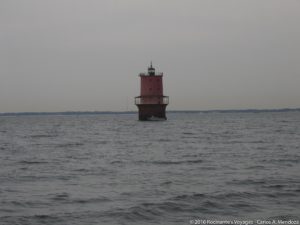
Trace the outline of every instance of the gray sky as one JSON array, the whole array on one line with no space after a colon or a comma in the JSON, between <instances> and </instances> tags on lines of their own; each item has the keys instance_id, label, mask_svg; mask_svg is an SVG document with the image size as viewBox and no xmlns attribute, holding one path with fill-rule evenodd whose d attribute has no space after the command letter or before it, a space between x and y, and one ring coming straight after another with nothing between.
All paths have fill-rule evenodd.
<instances>
[{"instance_id":1,"label":"gray sky","mask_svg":"<svg viewBox=\"0 0 300 225\"><path fill-rule=\"evenodd\" d=\"M132 99L139 94L139 73L145 71L151 60L158 71L164 72L164 82L165 94L170 96L169 110L193 110L300 107L300 0L137 0L0 0L0 112L91 110L136 110Z\"/></svg>"}]
</instances>

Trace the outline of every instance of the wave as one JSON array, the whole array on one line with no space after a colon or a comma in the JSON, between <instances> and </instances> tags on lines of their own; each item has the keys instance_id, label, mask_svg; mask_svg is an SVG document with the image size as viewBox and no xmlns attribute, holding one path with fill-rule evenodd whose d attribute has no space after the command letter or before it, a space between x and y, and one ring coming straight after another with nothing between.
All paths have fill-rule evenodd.
<instances>
[{"instance_id":1,"label":"wave","mask_svg":"<svg viewBox=\"0 0 300 225\"><path fill-rule=\"evenodd\" d=\"M84 144L85 143L76 142L75 143L71 143L59 144L55 146L58 148L63 148L74 147L83 146Z\"/></svg>"},{"instance_id":2,"label":"wave","mask_svg":"<svg viewBox=\"0 0 300 225\"><path fill-rule=\"evenodd\" d=\"M47 134L38 134L36 135L31 135L28 137L33 138L49 138L56 137L59 135L55 134L51 134L53 135Z\"/></svg>"},{"instance_id":3,"label":"wave","mask_svg":"<svg viewBox=\"0 0 300 225\"><path fill-rule=\"evenodd\" d=\"M238 180L234 179L231 181L225 182L229 185L249 185L253 184L254 185L261 184L265 184L266 182L265 180L259 179L252 179Z\"/></svg>"},{"instance_id":4,"label":"wave","mask_svg":"<svg viewBox=\"0 0 300 225\"><path fill-rule=\"evenodd\" d=\"M1 223L1 225L22 224L33 224L31 225L38 224L50 225L57 224L64 224L64 222L68 222L63 219L54 214L55 215L51 215L41 214L40 215L24 216L8 216L0 217Z\"/></svg>"},{"instance_id":5,"label":"wave","mask_svg":"<svg viewBox=\"0 0 300 225\"><path fill-rule=\"evenodd\" d=\"M58 201L62 201L69 200L70 196L68 193L60 193L56 194L52 197L50 198L53 200Z\"/></svg>"},{"instance_id":6,"label":"wave","mask_svg":"<svg viewBox=\"0 0 300 225\"><path fill-rule=\"evenodd\" d=\"M107 197L103 196L101 196L93 198L74 198L68 193L64 192L62 193L58 193L53 196L50 196L50 200L55 201L60 201L69 204L83 204L98 203L109 202L112 200Z\"/></svg>"},{"instance_id":7,"label":"wave","mask_svg":"<svg viewBox=\"0 0 300 225\"><path fill-rule=\"evenodd\" d=\"M112 201L112 200L106 197L102 196L103 197L91 198L82 198L74 199L70 200L70 203L88 204L91 203L99 203L108 202Z\"/></svg>"},{"instance_id":8,"label":"wave","mask_svg":"<svg viewBox=\"0 0 300 225\"><path fill-rule=\"evenodd\" d=\"M18 162L21 164L30 164L28 165L33 164L46 164L50 162L42 161L34 161L22 160Z\"/></svg>"},{"instance_id":9,"label":"wave","mask_svg":"<svg viewBox=\"0 0 300 225\"><path fill-rule=\"evenodd\" d=\"M152 164L159 165L169 165L186 164L194 164L201 163L204 161L200 159L196 159L196 160L168 160L170 161L166 160L149 161L135 161L138 163Z\"/></svg>"},{"instance_id":10,"label":"wave","mask_svg":"<svg viewBox=\"0 0 300 225\"><path fill-rule=\"evenodd\" d=\"M272 159L274 158L268 159L264 159L260 160L261 162L266 163L273 163L271 164L276 163L280 164L283 163L299 163L300 161L300 156L296 155L283 155L281 156L279 157L281 158Z\"/></svg>"},{"instance_id":11,"label":"wave","mask_svg":"<svg viewBox=\"0 0 300 225\"><path fill-rule=\"evenodd\" d=\"M248 198L252 198L256 196L256 194L249 192L231 192L227 193L222 193L216 194L218 193L204 194L198 193L187 195L179 195L175 197L172 198L172 200L188 201L195 200L205 200L209 199L224 200L235 198L241 198L239 199L245 198L250 199Z\"/></svg>"},{"instance_id":12,"label":"wave","mask_svg":"<svg viewBox=\"0 0 300 225\"><path fill-rule=\"evenodd\" d=\"M192 214L202 212L202 213L218 215L228 215L226 216L235 215L235 210L239 209L239 212L254 212L259 211L260 207L245 200L239 199L241 200L234 203L230 201L223 201L232 198L233 196L238 197L248 197L253 195L246 193L238 193L234 194L230 193L231 194L223 194L214 196L210 194L202 194L180 195L167 199L161 202L149 203L142 203L138 205L133 207L115 210L108 213L108 215L121 218L120 217L133 222L140 221L144 221L157 220L162 217L167 217L172 214L173 218L178 213L183 214L181 213Z\"/></svg>"}]
</instances>

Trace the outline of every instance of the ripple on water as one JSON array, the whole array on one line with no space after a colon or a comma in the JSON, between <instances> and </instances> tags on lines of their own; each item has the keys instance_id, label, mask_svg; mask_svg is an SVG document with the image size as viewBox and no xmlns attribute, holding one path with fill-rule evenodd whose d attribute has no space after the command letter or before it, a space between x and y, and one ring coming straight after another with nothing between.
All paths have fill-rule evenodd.
<instances>
[{"instance_id":1,"label":"ripple on water","mask_svg":"<svg viewBox=\"0 0 300 225\"><path fill-rule=\"evenodd\" d=\"M58 136L58 134L37 134L28 136L30 138L36 139L43 138L54 138Z\"/></svg>"},{"instance_id":2,"label":"ripple on water","mask_svg":"<svg viewBox=\"0 0 300 225\"><path fill-rule=\"evenodd\" d=\"M186 164L198 164L203 162L203 160L201 159L197 159L193 160L162 160L150 161L146 161L140 160L142 161L136 161L136 163L148 164L161 165L169 165Z\"/></svg>"},{"instance_id":3,"label":"ripple on water","mask_svg":"<svg viewBox=\"0 0 300 225\"><path fill-rule=\"evenodd\" d=\"M26 164L30 165L35 164L46 164L50 162L44 161L38 161L26 160L22 160L18 162L21 164Z\"/></svg>"}]
</instances>

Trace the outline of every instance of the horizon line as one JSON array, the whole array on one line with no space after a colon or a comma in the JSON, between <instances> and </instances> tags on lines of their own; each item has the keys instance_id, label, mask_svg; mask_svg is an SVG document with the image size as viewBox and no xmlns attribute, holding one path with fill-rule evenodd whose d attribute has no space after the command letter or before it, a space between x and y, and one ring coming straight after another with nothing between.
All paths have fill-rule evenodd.
<instances>
[{"instance_id":1,"label":"horizon line","mask_svg":"<svg viewBox=\"0 0 300 225\"><path fill-rule=\"evenodd\" d=\"M107 110L103 111L99 111L95 110L96 111L62 111L48 112L44 111L36 112L29 112L31 111L25 112L0 112L0 116L4 116L23 115L67 115L86 114L94 115L97 114L132 114L137 113L139 112L134 110L118 111L111 111ZM201 113L218 112L222 113L231 112L274 112L295 111L300 111L300 108L287 108L261 109L250 108L248 109L223 109L201 110L169 110L166 112L171 113Z\"/></svg>"}]
</instances>

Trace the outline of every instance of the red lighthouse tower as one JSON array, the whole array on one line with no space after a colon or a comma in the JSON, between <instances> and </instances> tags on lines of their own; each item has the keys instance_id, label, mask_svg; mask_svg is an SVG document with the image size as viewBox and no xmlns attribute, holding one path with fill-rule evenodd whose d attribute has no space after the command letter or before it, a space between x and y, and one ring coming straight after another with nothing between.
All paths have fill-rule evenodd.
<instances>
[{"instance_id":1,"label":"red lighthouse tower","mask_svg":"<svg viewBox=\"0 0 300 225\"><path fill-rule=\"evenodd\" d=\"M142 73L139 75L141 79L141 89L140 96L135 97L135 103L139 110L139 120L144 120L161 119L166 120L166 115L165 111L167 106L169 102L169 97L163 95L163 85L162 81L163 77L163 73L155 74L155 68L152 67L152 61L150 66L148 69L148 73Z\"/></svg>"}]
</instances>

